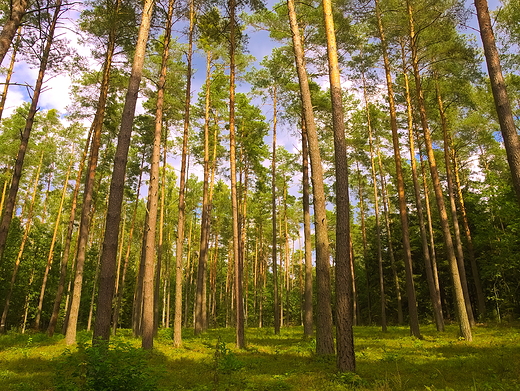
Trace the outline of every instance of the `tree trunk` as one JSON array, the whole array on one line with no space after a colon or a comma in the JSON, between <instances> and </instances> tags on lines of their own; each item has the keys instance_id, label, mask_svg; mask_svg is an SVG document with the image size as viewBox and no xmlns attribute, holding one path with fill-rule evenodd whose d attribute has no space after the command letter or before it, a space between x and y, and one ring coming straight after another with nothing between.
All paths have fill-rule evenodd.
<instances>
[{"instance_id":1,"label":"tree trunk","mask_svg":"<svg viewBox=\"0 0 520 391\"><path fill-rule=\"evenodd\" d=\"M336 213L336 277L335 281L336 291L336 331L337 353L337 369L343 372L355 370L355 362L353 328L353 296L351 267L350 228L350 206L348 180L348 171L345 134L345 129L341 83L331 2L330 0L322 0L327 43L328 63L332 108L332 116L334 137Z\"/></svg>"},{"instance_id":2,"label":"tree trunk","mask_svg":"<svg viewBox=\"0 0 520 391\"><path fill-rule=\"evenodd\" d=\"M446 253L450 267L452 277L455 296L455 301L459 322L461 336L468 341L472 341L471 327L467 315L459 272L448 220L447 212L445 206L444 199L430 133L427 120L426 111L419 69L415 30L414 29L413 11L409 0L407 0L411 43L412 63L416 86L419 111L423 130L423 134L429 162L431 175L440 217Z\"/></svg>"},{"instance_id":3,"label":"tree trunk","mask_svg":"<svg viewBox=\"0 0 520 391\"><path fill-rule=\"evenodd\" d=\"M38 74L33 93L23 132L21 132L21 140L13 172L9 193L0 223L0 266L2 263L9 229L15 207L16 199L22 174L22 170L27 149L30 135L38 108L38 103L40 95L42 91L45 73L47 68L55 31L61 8L62 0L56 0L52 22L47 33L47 37L42 55ZM13 4L13 8L11 18L7 23L0 35L0 64L15 33L27 5L26 1L21 0ZM6 44L5 33L8 25L13 21L15 25L9 40ZM4 44L6 46L4 51Z\"/></svg>"},{"instance_id":4,"label":"tree trunk","mask_svg":"<svg viewBox=\"0 0 520 391\"><path fill-rule=\"evenodd\" d=\"M101 136L109 88L111 68L112 60L115 48L115 26L110 32L103 72L103 76L100 88L100 92L95 115L91 128L93 136L85 182L82 210L78 238L76 261L76 270L74 279L71 306L67 324L66 337L66 341L67 345L73 345L76 341L77 324L81 297L84 265L85 262L91 217L91 209L93 200L94 182L101 142ZM119 8L119 0L115 5L114 14Z\"/></svg>"},{"instance_id":5,"label":"tree trunk","mask_svg":"<svg viewBox=\"0 0 520 391\"><path fill-rule=\"evenodd\" d=\"M430 299L432 303L435 322L438 331L444 331L444 324L439 287L435 283L432 261L430 254L422 204L420 185L418 179L416 156L414 144L413 129L413 118L411 97L409 83L408 72L407 72L403 46L402 48L403 52L402 56L403 62L403 72L405 88L405 94L407 106L407 112L408 134L412 175L416 204L422 248L425 265L426 277L429 289Z\"/></svg>"},{"instance_id":6,"label":"tree trunk","mask_svg":"<svg viewBox=\"0 0 520 391\"><path fill-rule=\"evenodd\" d=\"M436 80L436 93L438 106L440 115L443 134L444 151L447 187L452 219L453 229L453 233L457 255L457 261L464 297L469 322L471 327L475 327L475 323L467 280L464 258L464 253L462 247L462 243L458 219L458 215L456 207L455 196L453 188L453 182L451 169L450 148L447 120L445 116L444 107L440 91L438 80Z\"/></svg>"},{"instance_id":7,"label":"tree trunk","mask_svg":"<svg viewBox=\"0 0 520 391\"><path fill-rule=\"evenodd\" d=\"M312 246L311 221L310 208L310 195L308 143L304 120L301 125L302 139L302 198L303 210L304 232L305 266L305 279L304 302L304 337L311 338L313 334L313 279Z\"/></svg>"},{"instance_id":8,"label":"tree trunk","mask_svg":"<svg viewBox=\"0 0 520 391\"><path fill-rule=\"evenodd\" d=\"M204 143L204 164L203 199L202 204L201 227L197 281L196 289L195 312L195 335L199 334L205 330L206 320L203 315L204 311L203 301L204 287L204 282L206 278L206 267L208 258L209 236L210 225L209 214L209 182L210 178L209 153L209 132L210 110L211 65L212 57L211 52L207 50L206 57L206 80L205 103Z\"/></svg>"},{"instance_id":9,"label":"tree trunk","mask_svg":"<svg viewBox=\"0 0 520 391\"><path fill-rule=\"evenodd\" d=\"M357 174L359 186L359 204L361 224L361 230L363 250L363 255L365 275L366 280L367 296L367 304L368 320L368 324L372 324L372 312L371 305L372 307L371 296L370 275L367 264L368 262L367 239L365 217L365 212L363 190L363 185L361 171L359 167L359 162L357 162Z\"/></svg>"},{"instance_id":10,"label":"tree trunk","mask_svg":"<svg viewBox=\"0 0 520 391\"><path fill-rule=\"evenodd\" d=\"M382 46L387 88L390 113L390 122L392 134L392 139L396 169L396 182L398 192L399 210L401 223L406 281L406 289L408 302L409 320L411 334L418 338L421 338L420 331L416 297L413 276L413 271L411 249L409 234L409 225L403 174L400 151L400 147L396 111L393 88L393 84L385 34L381 18L378 0L376 0L376 11L378 22L378 28Z\"/></svg>"},{"instance_id":11,"label":"tree trunk","mask_svg":"<svg viewBox=\"0 0 520 391\"><path fill-rule=\"evenodd\" d=\"M230 160L231 190L233 241L233 253L235 272L235 287L236 342L237 348L241 349L245 348L244 321L243 285L243 271L242 258L240 254L239 215L239 210L237 193L236 160L235 110L235 77L236 67L235 63L236 43L236 19L235 15L236 9L236 0L229 0L228 4L230 12L230 48L229 52L230 60L229 116Z\"/></svg>"},{"instance_id":12,"label":"tree trunk","mask_svg":"<svg viewBox=\"0 0 520 391\"><path fill-rule=\"evenodd\" d=\"M374 210L376 229L376 235L375 239L376 241L379 277L381 313L381 325L383 333L387 331L386 300L384 278L382 253L381 234L381 227L379 215L379 201L377 179L374 160L375 161L373 141L373 135L369 105L366 90L365 78L363 73L363 81L365 106L370 153L371 172L373 184Z\"/></svg>"},{"instance_id":13,"label":"tree trunk","mask_svg":"<svg viewBox=\"0 0 520 391\"><path fill-rule=\"evenodd\" d=\"M474 2L480 29L480 33L482 41L496 109L511 172L513 184L519 204L520 202L520 141L514 121L510 102L507 91L507 87L502 72L499 55L496 45L488 8L488 4L487 0L475 0Z\"/></svg>"},{"instance_id":14,"label":"tree trunk","mask_svg":"<svg viewBox=\"0 0 520 391\"><path fill-rule=\"evenodd\" d=\"M12 41L22 21L22 19L26 13L29 2L29 0L14 0L10 2L11 8L9 17L4 25L3 29L0 33L0 64L3 62L4 58L8 51ZM55 3L58 10L61 5L61 1ZM56 16L60 14L55 12Z\"/></svg>"},{"instance_id":15,"label":"tree trunk","mask_svg":"<svg viewBox=\"0 0 520 391\"><path fill-rule=\"evenodd\" d=\"M27 216L26 226L14 267L10 283L10 287L5 299L5 303L0 322L0 333L5 334L7 330L6 327L7 314L10 306L10 302L12 295L18 272L25 246L27 242L30 231L32 227L33 215L33 210L37 194L39 180L43 159L44 153L42 152L40 160L35 177L34 184L34 188L31 199L31 202Z\"/></svg>"},{"instance_id":16,"label":"tree trunk","mask_svg":"<svg viewBox=\"0 0 520 391\"><path fill-rule=\"evenodd\" d=\"M47 332L48 335L52 337L54 333L57 323L63 294L65 287L65 281L67 274L67 268L69 260L76 213L77 207L77 202L84 168L89 148L92 135L92 128L90 128L76 177L72 198L72 203L69 218L66 237L61 260L60 275L57 292L55 297L53 309ZM65 307L68 308L67 304Z\"/></svg>"},{"instance_id":17,"label":"tree trunk","mask_svg":"<svg viewBox=\"0 0 520 391\"><path fill-rule=\"evenodd\" d=\"M462 218L465 236L466 236L467 248L472 272L473 282L474 282L477 299L478 313L480 320L484 320L486 313L486 307L484 291L483 291L479 268L476 259L472 236L466 211L459 175L459 167L456 154L452 145L450 149L452 153L452 157L454 168L454 176L460 212ZM452 140L451 144L453 144Z\"/></svg>"},{"instance_id":18,"label":"tree trunk","mask_svg":"<svg viewBox=\"0 0 520 391\"><path fill-rule=\"evenodd\" d=\"M62 212L68 185L69 177L71 172L74 159L72 157L71 159L66 176L64 183L59 207L57 215L50 247L48 255L42 283L34 326L35 330L39 330L44 298L48 276L54 257L54 249L57 237L58 231L61 221L61 214Z\"/></svg>"},{"instance_id":19,"label":"tree trunk","mask_svg":"<svg viewBox=\"0 0 520 391\"><path fill-rule=\"evenodd\" d=\"M304 54L293 0L287 0L288 12L292 35L293 47L298 75L302 105L308 138L310 159L312 174L312 178L316 240L316 271L317 287L316 354L325 355L334 353L334 345L332 327L331 292L330 285L330 263L328 231L326 212L326 202L324 190L323 175L319 146L307 74L304 61Z\"/></svg>"},{"instance_id":20,"label":"tree trunk","mask_svg":"<svg viewBox=\"0 0 520 391\"><path fill-rule=\"evenodd\" d=\"M281 322L280 317L279 289L278 272L278 268L277 249L278 245L277 216L276 188L276 158L277 114L277 102L276 87L273 87L273 134L272 143L271 180L271 191L272 237L272 264L273 286L273 300L274 322L274 331L275 335L279 335Z\"/></svg>"},{"instance_id":21,"label":"tree trunk","mask_svg":"<svg viewBox=\"0 0 520 391\"><path fill-rule=\"evenodd\" d=\"M155 123L148 192L148 210L145 228L146 236L143 281L143 303L142 326L142 348L150 351L153 347L155 308L154 268L156 248L156 239L158 208L159 190L159 169L161 152L163 113L164 100L166 77L170 43L174 0L169 0L164 36L163 49L157 95ZM160 265L157 265L158 270L160 271Z\"/></svg>"},{"instance_id":22,"label":"tree trunk","mask_svg":"<svg viewBox=\"0 0 520 391\"><path fill-rule=\"evenodd\" d=\"M154 0L146 0L143 7L142 18L138 34L131 74L122 115L121 125L118 137L118 143L116 148L107 211L107 219L101 257L100 282L93 338L93 342L101 340L109 341L110 335L110 324L112 312L112 303L115 285L115 275L117 252L119 236L119 227L124 189L124 183L126 175L126 166L136 106L148 36L154 3Z\"/></svg>"},{"instance_id":23,"label":"tree trunk","mask_svg":"<svg viewBox=\"0 0 520 391\"><path fill-rule=\"evenodd\" d=\"M5 105L9 88L11 78L14 70L14 66L16 61L16 56L20 44L22 32L22 25L18 29L17 39L13 47L10 64L7 71L6 77L4 83L4 88L0 102L0 119L2 118L3 112L5 108Z\"/></svg>"}]
</instances>

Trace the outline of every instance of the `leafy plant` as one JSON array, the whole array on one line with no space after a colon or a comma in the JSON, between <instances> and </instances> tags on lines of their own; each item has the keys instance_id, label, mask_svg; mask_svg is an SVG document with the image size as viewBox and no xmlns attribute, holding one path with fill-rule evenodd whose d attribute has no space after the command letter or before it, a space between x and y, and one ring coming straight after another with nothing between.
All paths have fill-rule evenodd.
<instances>
[{"instance_id":1,"label":"leafy plant","mask_svg":"<svg viewBox=\"0 0 520 391\"><path fill-rule=\"evenodd\" d=\"M57 391L157 391L157 374L148 367L148 352L132 346L128 343L121 341L106 344L102 343L91 345L84 343L79 343L77 352L65 351L58 361L55 382Z\"/></svg>"}]
</instances>

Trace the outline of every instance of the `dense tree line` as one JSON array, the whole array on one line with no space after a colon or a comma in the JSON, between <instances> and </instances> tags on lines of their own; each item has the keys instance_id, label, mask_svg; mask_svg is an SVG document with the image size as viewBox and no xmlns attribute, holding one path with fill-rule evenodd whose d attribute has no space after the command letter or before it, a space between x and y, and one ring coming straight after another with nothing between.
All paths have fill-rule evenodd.
<instances>
[{"instance_id":1,"label":"dense tree line","mask_svg":"<svg viewBox=\"0 0 520 391\"><path fill-rule=\"evenodd\" d=\"M306 338L316 336L316 354L336 354L339 371L355 371L353 325L409 323L411 334L421 339L420 325L432 321L441 332L446 322L458 322L462 338L472 341L472 329L478 321L516 319L520 314L518 249L520 182L518 126L518 4L508 0L490 16L486 0L468 4L453 0L347 0L299 3L290 0L269 6L258 0L173 1L91 0L81 5L51 0L44 2L20 1L2 3L0 53L5 75L0 112L0 179L2 219L0 223L0 331L33 329L52 334L62 330L68 344L75 344L77 329L94 329L94 344L106 341L120 328L131 328L145 349L151 349L157 328L172 328L173 345L182 346L182 328L193 327L197 335L212 327L236 327L237 348L246 347L245 327L273 327L276 334L283 326L303 324ZM22 61L40 69L25 102L8 116L3 113L12 73ZM73 82L68 113L39 109L40 94L53 83L52 76L69 72ZM252 29L267 29L276 46L255 68L246 33ZM91 51L89 59L81 58L63 35L67 12L78 12L75 28ZM477 14L483 50L465 33L472 13ZM194 55L206 60L199 92L192 87ZM249 92L235 88L239 79ZM291 137L294 151L283 145Z\"/></svg>"}]
</instances>

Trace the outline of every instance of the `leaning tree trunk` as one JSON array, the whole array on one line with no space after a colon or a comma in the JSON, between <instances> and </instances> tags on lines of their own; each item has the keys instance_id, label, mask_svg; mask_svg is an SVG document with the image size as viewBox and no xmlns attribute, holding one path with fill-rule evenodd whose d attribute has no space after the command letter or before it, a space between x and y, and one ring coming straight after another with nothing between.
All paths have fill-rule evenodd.
<instances>
[{"instance_id":1,"label":"leaning tree trunk","mask_svg":"<svg viewBox=\"0 0 520 391\"><path fill-rule=\"evenodd\" d=\"M445 164L447 189L451 212L453 228L453 233L457 255L457 260L461 281L469 323L473 328L475 325L475 321L473 313L469 290L465 268L464 255L458 219L458 214L456 206L451 167L450 151L449 134L447 120L445 115L444 106L440 92L440 88L438 80L436 78L436 93L443 134L443 140Z\"/></svg>"},{"instance_id":2,"label":"leaning tree trunk","mask_svg":"<svg viewBox=\"0 0 520 391\"><path fill-rule=\"evenodd\" d=\"M287 0L289 18L291 29L293 46L300 89L300 95L308 139L310 160L312 175L312 182L314 207L316 254L317 305L316 322L316 353L320 355L334 354L334 346L332 326L331 292L330 283L330 262L328 230L326 211L326 202L324 189L323 174L318 138L315 122L307 73L305 65L303 48L293 0Z\"/></svg>"},{"instance_id":3,"label":"leaning tree trunk","mask_svg":"<svg viewBox=\"0 0 520 391\"><path fill-rule=\"evenodd\" d=\"M0 64L3 62L4 58L8 51L12 41L15 35L17 30L22 23L22 19L26 13L29 2L29 0L15 0L10 2L11 7L9 17L4 25L3 29L0 33ZM55 16L59 14L59 9L61 6L61 1L56 1L56 8L58 13L55 12ZM50 36L54 35L52 33Z\"/></svg>"},{"instance_id":4,"label":"leaning tree trunk","mask_svg":"<svg viewBox=\"0 0 520 391\"><path fill-rule=\"evenodd\" d=\"M34 189L32 194L31 201L27 215L27 219L26 226L14 267L10 283L9 289L6 296L4 308L0 320L0 333L2 334L6 333L6 321L12 295L18 272L25 246L27 242L32 225L33 217L33 211L35 202L37 195L40 173L41 171L44 153L42 152L39 164L35 176L34 185Z\"/></svg>"},{"instance_id":5,"label":"leaning tree trunk","mask_svg":"<svg viewBox=\"0 0 520 391\"><path fill-rule=\"evenodd\" d=\"M129 83L122 115L121 125L118 137L118 143L116 148L107 211L107 219L101 257L100 277L96 316L93 337L93 343L100 340L109 341L110 335L110 325L115 284L115 274L120 222L127 162L135 111L149 32L154 4L154 0L146 0L143 7L142 17L137 40Z\"/></svg>"},{"instance_id":6,"label":"leaning tree trunk","mask_svg":"<svg viewBox=\"0 0 520 391\"><path fill-rule=\"evenodd\" d=\"M50 247L48 255L42 283L41 288L36 317L34 323L34 328L39 331L40 327L40 323L47 280L54 257L54 249L61 220L61 214L62 212L68 185L69 178L73 163L74 159L72 157L68 168L65 180L63 186L62 193L57 215Z\"/></svg>"},{"instance_id":7,"label":"leaning tree trunk","mask_svg":"<svg viewBox=\"0 0 520 391\"><path fill-rule=\"evenodd\" d=\"M17 39L13 47L10 64L9 65L4 83L4 88L0 102L0 119L2 118L3 112L5 108L5 105L12 75L14 70L14 66L16 61L16 55L20 44L22 32L22 25L18 29Z\"/></svg>"},{"instance_id":8,"label":"leaning tree trunk","mask_svg":"<svg viewBox=\"0 0 520 391\"><path fill-rule=\"evenodd\" d=\"M480 33L484 49L489 76L497 114L511 172L513 184L517 197L520 204L520 141L513 117L510 101L508 95L505 81L502 72L499 55L496 45L491 20L489 13L487 0L475 0L474 2L480 29Z\"/></svg>"},{"instance_id":9,"label":"leaning tree trunk","mask_svg":"<svg viewBox=\"0 0 520 391\"><path fill-rule=\"evenodd\" d=\"M446 253L448 260L453 281L453 285L455 297L455 301L459 322L461 336L468 341L472 341L472 334L465 304L463 291L451 234L438 169L434 153L432 141L426 114L425 101L421 84L421 79L419 69L415 30L412 7L410 1L407 0L411 45L411 57L416 87L418 105L424 140L429 162L431 176L438 208Z\"/></svg>"},{"instance_id":10,"label":"leaning tree trunk","mask_svg":"<svg viewBox=\"0 0 520 391\"><path fill-rule=\"evenodd\" d=\"M401 223L403 246L403 251L406 279L406 290L408 302L409 318L410 328L411 334L418 338L421 338L420 331L416 296L413 277L413 270L409 229L409 222L406 201L405 189L401 159L396 110L391 72L391 68L389 59L386 39L382 22L378 0L375 5L379 34L382 44L383 56L388 94L387 99L388 99L390 115L390 123L392 134L392 140L396 170L396 178L398 194L399 211Z\"/></svg>"},{"instance_id":11,"label":"leaning tree trunk","mask_svg":"<svg viewBox=\"0 0 520 391\"><path fill-rule=\"evenodd\" d=\"M432 259L430 255L422 202L420 185L418 179L417 164L414 144L413 127L413 116L409 81L404 52L404 46L402 46L403 74L404 78L405 94L407 109L407 116L408 134L412 174L418 219L425 268L430 297L432 303L435 322L438 331L444 331L444 320L442 310L440 292L438 286L435 282L433 270Z\"/></svg>"},{"instance_id":12,"label":"leaning tree trunk","mask_svg":"<svg viewBox=\"0 0 520 391\"><path fill-rule=\"evenodd\" d=\"M92 134L92 127L88 134L81 160L76 177L75 184L72 196L72 202L64 245L61 259L60 274L57 291L55 297L53 309L47 330L47 334L52 337L54 333L57 324L62 298L65 288L65 282L67 274L67 268L69 260L77 206L77 202L84 168Z\"/></svg>"},{"instance_id":13,"label":"leaning tree trunk","mask_svg":"<svg viewBox=\"0 0 520 391\"><path fill-rule=\"evenodd\" d=\"M111 68L115 47L115 25L109 33L109 37L103 72L103 76L100 88L100 92L95 115L91 128L92 135L92 140L85 182L82 210L79 229L76 259L76 268L73 286L72 297L66 331L66 343L69 345L75 344L76 340L77 325L79 313L83 280L83 273L90 227L94 188L95 177L99 155L99 151L101 144L101 136L109 89ZM119 7L119 0L116 4L115 13Z\"/></svg>"},{"instance_id":14,"label":"leaning tree trunk","mask_svg":"<svg viewBox=\"0 0 520 391\"><path fill-rule=\"evenodd\" d=\"M45 73L46 72L57 23L61 10L61 0L57 0L55 4L55 8L51 24L47 33L47 37L42 55L38 74L33 93L29 110L27 115L24 129L20 135L21 140L17 156L11 181L11 185L8 196L0 223L0 266L3 261L3 254L5 250L8 233L11 221L13 216L17 195L22 174L22 170L30 136L36 114L38 110L38 102L42 91ZM5 53L2 54L2 39L2 35L6 29L4 26L4 30L0 35L0 63ZM27 2L21 1L12 6L15 8L20 7L25 8ZM18 26L16 25L13 32L13 37Z\"/></svg>"}]
</instances>

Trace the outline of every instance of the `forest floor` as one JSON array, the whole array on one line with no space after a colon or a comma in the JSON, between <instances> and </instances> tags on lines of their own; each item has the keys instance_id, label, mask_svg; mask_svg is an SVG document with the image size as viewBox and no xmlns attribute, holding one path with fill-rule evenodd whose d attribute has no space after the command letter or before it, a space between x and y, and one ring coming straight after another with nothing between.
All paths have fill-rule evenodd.
<instances>
[{"instance_id":1,"label":"forest floor","mask_svg":"<svg viewBox=\"0 0 520 391\"><path fill-rule=\"evenodd\" d=\"M474 329L474 342L468 343L457 337L457 327L452 325L443 333L438 333L433 326L422 326L423 339L412 338L407 327L391 327L385 334L377 327L355 327L356 373L340 374L335 370L335 358L314 355L315 341L302 339L303 331L300 327L283 328L280 335L275 335L272 329L246 329L247 349L235 350L233 329L210 330L198 338L186 329L182 348L172 348L171 330L160 330L151 354L138 348L140 341L131 337L130 330L121 330L111 344L111 359L101 358L99 350L90 346L91 334L84 332L79 335L80 342L77 347L66 348L62 335L50 338L40 333L9 333L0 337L0 391L72 391L101 390L110 391L187 390L200 391L221 390L258 391L295 390L299 391L310 390L328 391L347 390L520 390L520 324L481 324Z\"/></svg>"}]
</instances>

